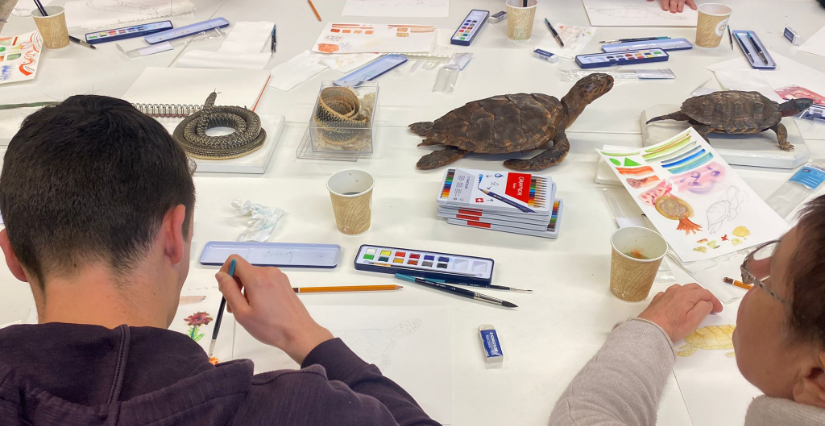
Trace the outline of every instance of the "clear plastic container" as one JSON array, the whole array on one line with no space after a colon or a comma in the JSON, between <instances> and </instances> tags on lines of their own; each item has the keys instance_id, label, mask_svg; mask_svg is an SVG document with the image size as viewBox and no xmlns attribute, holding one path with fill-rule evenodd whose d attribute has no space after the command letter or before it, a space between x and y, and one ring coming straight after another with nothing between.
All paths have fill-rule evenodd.
<instances>
[{"instance_id":1,"label":"clear plastic container","mask_svg":"<svg viewBox=\"0 0 825 426\"><path fill-rule=\"evenodd\" d=\"M373 150L373 127L378 100L378 85L374 82L365 82L357 87L335 86L332 81L327 81L322 84L309 124L309 133L312 151L316 153L325 152L348 154L371 154Z\"/></svg>"},{"instance_id":2,"label":"clear plastic container","mask_svg":"<svg viewBox=\"0 0 825 426\"><path fill-rule=\"evenodd\" d=\"M807 163L769 197L765 201L776 213L785 219L792 212L814 192L825 180L825 160L814 160Z\"/></svg>"}]
</instances>

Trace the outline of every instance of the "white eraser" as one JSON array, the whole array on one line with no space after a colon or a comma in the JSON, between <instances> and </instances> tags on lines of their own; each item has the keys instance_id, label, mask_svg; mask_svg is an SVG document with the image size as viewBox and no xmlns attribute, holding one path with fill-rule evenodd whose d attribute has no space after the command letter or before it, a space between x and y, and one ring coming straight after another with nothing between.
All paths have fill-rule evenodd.
<instances>
[{"instance_id":1,"label":"white eraser","mask_svg":"<svg viewBox=\"0 0 825 426\"><path fill-rule=\"evenodd\" d=\"M558 62L559 58L560 57L550 52L540 49L535 49L533 53L535 57L537 57L543 60L553 63Z\"/></svg>"},{"instance_id":2,"label":"white eraser","mask_svg":"<svg viewBox=\"0 0 825 426\"><path fill-rule=\"evenodd\" d=\"M492 325L486 324L479 327L479 334L487 364L503 363L504 357L503 352L495 329Z\"/></svg>"},{"instance_id":3,"label":"white eraser","mask_svg":"<svg viewBox=\"0 0 825 426\"><path fill-rule=\"evenodd\" d=\"M785 27L784 32L783 34L785 38L789 40L792 44L797 46L800 45L801 41L798 33L789 27Z\"/></svg>"}]
</instances>

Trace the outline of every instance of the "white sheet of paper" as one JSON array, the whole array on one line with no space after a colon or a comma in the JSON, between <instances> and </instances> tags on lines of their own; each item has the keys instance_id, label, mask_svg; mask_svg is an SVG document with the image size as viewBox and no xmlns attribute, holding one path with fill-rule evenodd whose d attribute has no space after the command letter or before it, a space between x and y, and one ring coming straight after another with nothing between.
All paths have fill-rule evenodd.
<instances>
[{"instance_id":1,"label":"white sheet of paper","mask_svg":"<svg viewBox=\"0 0 825 426\"><path fill-rule=\"evenodd\" d=\"M821 56L825 56L825 26L809 38L799 47L799 51L806 52L816 55Z\"/></svg>"},{"instance_id":2,"label":"white sheet of paper","mask_svg":"<svg viewBox=\"0 0 825 426\"><path fill-rule=\"evenodd\" d=\"M392 25L361 23L329 23L321 33L312 50L319 53L331 53L335 54L350 53L429 53L435 45L437 30L435 26L399 24Z\"/></svg>"},{"instance_id":3,"label":"white sheet of paper","mask_svg":"<svg viewBox=\"0 0 825 426\"><path fill-rule=\"evenodd\" d=\"M449 16L449 0L347 0L342 11L342 16L392 17L397 17L436 18Z\"/></svg>"},{"instance_id":4,"label":"white sheet of paper","mask_svg":"<svg viewBox=\"0 0 825 426\"><path fill-rule=\"evenodd\" d=\"M676 27L695 27L698 19L698 12L685 6L683 12L675 14L661 10L660 1L648 2L637 0L582 0L592 26L616 26L620 27L641 26Z\"/></svg>"},{"instance_id":5,"label":"white sheet of paper","mask_svg":"<svg viewBox=\"0 0 825 426\"><path fill-rule=\"evenodd\" d=\"M100 28L125 23L148 20L155 20L159 18L187 13L194 11L194 4L189 0L149 1L134 1L127 3L110 0L80 0L66 2L65 7L67 27Z\"/></svg>"},{"instance_id":6,"label":"white sheet of paper","mask_svg":"<svg viewBox=\"0 0 825 426\"><path fill-rule=\"evenodd\" d=\"M763 72L759 70L751 69L749 70L718 70L714 72L718 81L726 90L755 91L776 102L780 103L785 102L775 91L768 82Z\"/></svg>"},{"instance_id":7,"label":"white sheet of paper","mask_svg":"<svg viewBox=\"0 0 825 426\"><path fill-rule=\"evenodd\" d=\"M204 300L197 303L180 305L170 326L169 330L185 334L197 342L204 350L208 352L222 296L219 290L215 288L208 290L193 290L185 288L181 293L181 297L190 296L207 296ZM235 321L233 315L224 312L218 339L213 354L221 363L232 359L234 340ZM207 317L212 319L203 320Z\"/></svg>"},{"instance_id":8,"label":"white sheet of paper","mask_svg":"<svg viewBox=\"0 0 825 426\"><path fill-rule=\"evenodd\" d=\"M218 50L227 54L241 54L260 53L267 46L267 42L271 35L274 23L266 21L253 22L247 21L238 21L233 27L231 31Z\"/></svg>"},{"instance_id":9,"label":"white sheet of paper","mask_svg":"<svg viewBox=\"0 0 825 426\"><path fill-rule=\"evenodd\" d=\"M635 155L606 155L610 151L598 151L652 223L683 262L706 260L744 249L781 236L788 228L787 223L774 212L738 175L707 142L691 127L674 137L659 144L644 148Z\"/></svg>"},{"instance_id":10,"label":"white sheet of paper","mask_svg":"<svg viewBox=\"0 0 825 426\"><path fill-rule=\"evenodd\" d=\"M677 356L677 361L674 367L674 373L692 422L694 426L719 426L742 425L749 403L762 392L748 382L739 372L735 358L726 356L734 349L723 349L713 350L698 348L690 356ZM709 315L699 327L732 325L736 326L737 304L726 305L721 313ZM674 343L678 354L687 355L693 346L684 341ZM720 343L728 344L728 339L724 333L720 337Z\"/></svg>"},{"instance_id":11,"label":"white sheet of paper","mask_svg":"<svg viewBox=\"0 0 825 426\"><path fill-rule=\"evenodd\" d=\"M271 53L267 52L257 53L229 53L219 54L213 52L198 50L187 51L180 56L175 64L175 67L182 68L202 68L235 69L263 70L271 57Z\"/></svg>"},{"instance_id":12,"label":"white sheet of paper","mask_svg":"<svg viewBox=\"0 0 825 426\"><path fill-rule=\"evenodd\" d=\"M362 359L379 367L383 374L396 382L407 391L432 418L444 424L452 423L452 375L451 314L448 307L393 306L332 306L310 305L306 307L315 320L345 342ZM249 358L255 363L255 373L283 369L298 369L298 365L279 349L260 343L239 326L235 334L235 346L234 359Z\"/></svg>"},{"instance_id":13,"label":"white sheet of paper","mask_svg":"<svg viewBox=\"0 0 825 426\"><path fill-rule=\"evenodd\" d=\"M218 94L215 104L242 106L252 109L257 103L269 77L269 71L206 69L173 68L148 67L137 79L122 98L132 103L202 105L214 89Z\"/></svg>"},{"instance_id":14,"label":"white sheet of paper","mask_svg":"<svg viewBox=\"0 0 825 426\"><path fill-rule=\"evenodd\" d=\"M320 62L326 65L331 69L344 73L344 74L349 73L362 66L378 58L381 55L372 53L360 53L358 54L324 55L320 54L316 54L319 58Z\"/></svg>"},{"instance_id":15,"label":"white sheet of paper","mask_svg":"<svg viewBox=\"0 0 825 426\"><path fill-rule=\"evenodd\" d=\"M321 58L316 55L312 55L310 51L305 51L289 60L275 67L271 71L271 76L269 82L269 86L285 91L288 91L300 84L306 81L327 68L326 64L320 63Z\"/></svg>"},{"instance_id":16,"label":"white sheet of paper","mask_svg":"<svg viewBox=\"0 0 825 426\"><path fill-rule=\"evenodd\" d=\"M535 48L551 52L563 58L572 59L583 50L590 41L598 28L592 27L583 27L558 23L554 23L554 26L557 30L565 46L561 47L550 32L538 43Z\"/></svg>"},{"instance_id":17,"label":"white sheet of paper","mask_svg":"<svg viewBox=\"0 0 825 426\"><path fill-rule=\"evenodd\" d=\"M777 64L777 68L773 70L757 71L762 74L767 82L773 89L777 89L792 85L797 85L803 87L820 94L825 93L825 73L812 68L774 52L770 52L771 56ZM716 72L721 70L732 71L753 71L747 61L744 57L738 58L708 66L707 69Z\"/></svg>"}]
</instances>

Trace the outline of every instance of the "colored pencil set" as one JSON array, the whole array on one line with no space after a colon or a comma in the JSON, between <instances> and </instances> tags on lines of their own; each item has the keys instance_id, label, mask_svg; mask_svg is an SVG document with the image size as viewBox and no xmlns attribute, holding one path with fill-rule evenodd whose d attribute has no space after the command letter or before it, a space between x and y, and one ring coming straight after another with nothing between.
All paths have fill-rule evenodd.
<instances>
[{"instance_id":1,"label":"colored pencil set","mask_svg":"<svg viewBox=\"0 0 825 426\"><path fill-rule=\"evenodd\" d=\"M490 171L450 168L445 173L438 199L438 216L446 218L448 223L452 224L555 239L558 235L560 217L564 201L555 198L556 185L549 176L545 176L503 171Z\"/></svg>"}]
</instances>

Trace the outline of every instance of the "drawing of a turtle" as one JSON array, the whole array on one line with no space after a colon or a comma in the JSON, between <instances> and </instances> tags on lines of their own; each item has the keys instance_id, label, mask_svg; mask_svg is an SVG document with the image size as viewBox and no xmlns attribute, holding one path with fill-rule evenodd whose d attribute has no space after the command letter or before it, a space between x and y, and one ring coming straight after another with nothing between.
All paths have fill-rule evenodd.
<instances>
[{"instance_id":1,"label":"drawing of a turtle","mask_svg":"<svg viewBox=\"0 0 825 426\"><path fill-rule=\"evenodd\" d=\"M796 115L806 110L813 104L813 100L805 98L789 100L780 105L757 92L733 91L721 91L690 98L684 101L679 111L650 119L647 123L665 120L688 121L695 130L704 137L709 133L746 134L754 134L768 130L772 130L776 133L780 149L787 151L793 150L793 145L787 142L787 131L780 118Z\"/></svg>"},{"instance_id":2,"label":"drawing of a turtle","mask_svg":"<svg viewBox=\"0 0 825 426\"><path fill-rule=\"evenodd\" d=\"M689 335L686 339L686 344L678 349L677 356L684 357L688 357L692 355L699 349L706 350L718 350L733 349L732 335L735 328L733 325L720 325L716 326L711 326L701 327ZM724 355L730 358L735 356L735 352L729 352Z\"/></svg>"},{"instance_id":3,"label":"drawing of a turtle","mask_svg":"<svg viewBox=\"0 0 825 426\"><path fill-rule=\"evenodd\" d=\"M504 166L516 170L541 170L561 162L571 149L565 132L582 112L586 106L606 93L613 87L613 78L607 74L593 73L579 80L561 100L544 94L515 94L496 96L468 103L450 112L433 122L418 122L409 126L414 133L426 138L419 146L432 145L445 145L446 149L433 152L422 157L417 164L418 169L432 169L452 163L469 153L500 154L524 152L546 147L550 148L528 160L511 159L504 162Z\"/></svg>"},{"instance_id":4,"label":"drawing of a turtle","mask_svg":"<svg viewBox=\"0 0 825 426\"><path fill-rule=\"evenodd\" d=\"M338 331L333 332L334 335L340 338L360 357L367 362L373 363L377 365L381 368L387 368L391 363L391 353L395 345L397 340L416 331L421 325L420 319L413 319L404 321L393 327L388 329L372 329L364 330L358 329Z\"/></svg>"}]
</instances>

